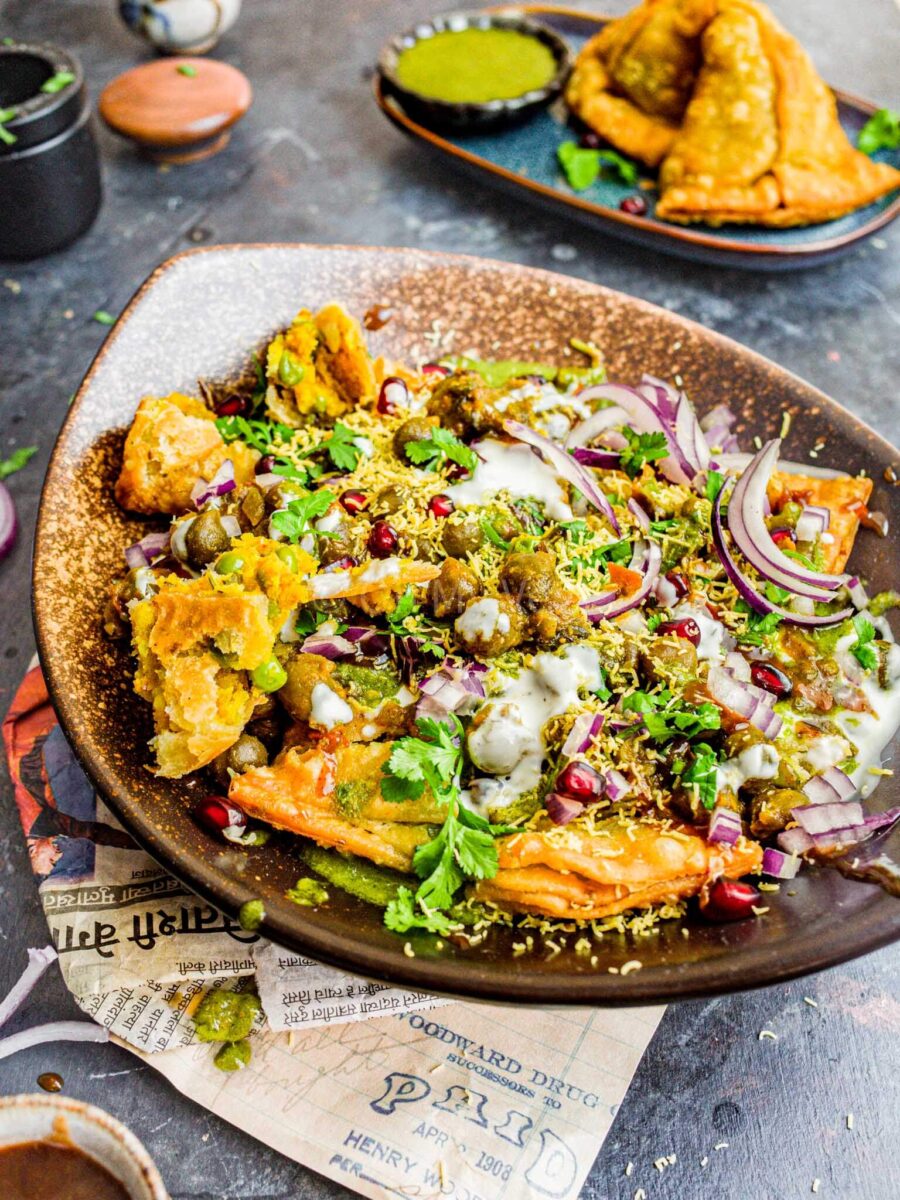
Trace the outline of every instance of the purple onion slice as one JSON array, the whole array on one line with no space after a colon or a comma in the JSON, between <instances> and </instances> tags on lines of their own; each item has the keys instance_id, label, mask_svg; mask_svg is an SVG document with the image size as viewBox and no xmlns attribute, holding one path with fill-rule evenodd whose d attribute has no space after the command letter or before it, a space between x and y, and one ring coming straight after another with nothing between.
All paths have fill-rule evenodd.
<instances>
[{"instance_id":1,"label":"purple onion slice","mask_svg":"<svg viewBox=\"0 0 900 1200\"><path fill-rule=\"evenodd\" d=\"M211 480L198 479L191 490L190 497L191 501L198 510L210 499L226 494L235 489L236 485L233 462L229 459L225 459Z\"/></svg>"}]
</instances>

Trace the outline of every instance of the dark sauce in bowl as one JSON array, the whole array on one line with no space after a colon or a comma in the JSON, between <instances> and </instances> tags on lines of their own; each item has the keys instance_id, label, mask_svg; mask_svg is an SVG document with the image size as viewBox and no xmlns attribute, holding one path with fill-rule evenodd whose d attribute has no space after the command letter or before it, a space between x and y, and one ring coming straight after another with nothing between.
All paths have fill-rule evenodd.
<instances>
[{"instance_id":1,"label":"dark sauce in bowl","mask_svg":"<svg viewBox=\"0 0 900 1200\"><path fill-rule=\"evenodd\" d=\"M121 1183L99 1162L74 1146L48 1141L30 1141L0 1148L0 1197L4 1200L130 1200L129 1194Z\"/></svg>"}]
</instances>

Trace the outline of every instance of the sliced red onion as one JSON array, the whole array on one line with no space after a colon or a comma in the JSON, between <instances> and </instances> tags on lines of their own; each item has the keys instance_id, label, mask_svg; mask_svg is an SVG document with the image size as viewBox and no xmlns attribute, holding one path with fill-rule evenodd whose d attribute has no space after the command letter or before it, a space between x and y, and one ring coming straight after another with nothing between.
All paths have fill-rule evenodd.
<instances>
[{"instance_id":1,"label":"sliced red onion","mask_svg":"<svg viewBox=\"0 0 900 1200\"><path fill-rule=\"evenodd\" d=\"M830 520L830 512L828 508L821 506L805 506L798 517L794 530L795 540L805 542L815 541L824 532L829 528Z\"/></svg>"},{"instance_id":2,"label":"sliced red onion","mask_svg":"<svg viewBox=\"0 0 900 1200\"><path fill-rule=\"evenodd\" d=\"M583 466L607 470L614 470L620 466L621 458L619 453L611 450L604 450L593 448L574 448L572 452L572 457Z\"/></svg>"},{"instance_id":3,"label":"sliced red onion","mask_svg":"<svg viewBox=\"0 0 900 1200\"><path fill-rule=\"evenodd\" d=\"M552 822L559 826L565 825L583 812L585 807L580 801L559 793L551 792L545 798L545 808Z\"/></svg>"},{"instance_id":4,"label":"sliced red onion","mask_svg":"<svg viewBox=\"0 0 900 1200\"><path fill-rule=\"evenodd\" d=\"M147 535L138 542L127 548L124 553L126 564L130 570L138 569L149 566L151 561L167 549L169 542L169 531L164 532L155 532Z\"/></svg>"},{"instance_id":5,"label":"sliced red onion","mask_svg":"<svg viewBox=\"0 0 900 1200\"><path fill-rule=\"evenodd\" d=\"M675 439L688 461L694 475L707 469L710 461L709 448L693 407L684 391L678 391L662 380L645 373L642 379L641 390L656 400L657 408L664 422L669 422L674 430Z\"/></svg>"},{"instance_id":6,"label":"sliced red onion","mask_svg":"<svg viewBox=\"0 0 900 1200\"><path fill-rule=\"evenodd\" d=\"M807 627L829 626L839 623L852 614L852 608L845 608L837 612L821 616L793 612L774 603L757 590L756 586L738 567L727 545L722 519L722 505L725 489L721 488L713 508L712 517L712 533L715 550L729 578L745 601L756 611L764 614L775 613L787 622Z\"/></svg>"},{"instance_id":7,"label":"sliced red onion","mask_svg":"<svg viewBox=\"0 0 900 1200\"><path fill-rule=\"evenodd\" d=\"M229 459L225 459L211 480L198 479L191 490L190 498L195 507L199 509L212 498L226 494L235 489L236 485L233 462Z\"/></svg>"},{"instance_id":8,"label":"sliced red onion","mask_svg":"<svg viewBox=\"0 0 900 1200\"><path fill-rule=\"evenodd\" d=\"M736 651L731 651L727 653L723 662L723 668L730 673L735 680L745 683L750 683L751 677L751 672L750 663L746 660L742 654Z\"/></svg>"},{"instance_id":9,"label":"sliced red onion","mask_svg":"<svg viewBox=\"0 0 900 1200\"><path fill-rule=\"evenodd\" d=\"M708 833L708 841L722 844L733 845L738 841L742 833L742 824L740 816L732 810L724 806L716 805L712 812Z\"/></svg>"},{"instance_id":10,"label":"sliced red onion","mask_svg":"<svg viewBox=\"0 0 900 1200\"><path fill-rule=\"evenodd\" d=\"M646 533L650 531L651 523L651 519L646 510L640 502L634 498L630 498L627 502L627 508L632 513L641 529Z\"/></svg>"},{"instance_id":11,"label":"sliced red onion","mask_svg":"<svg viewBox=\"0 0 900 1200\"><path fill-rule=\"evenodd\" d=\"M58 959L58 955L52 944L41 948L31 948L27 949L28 965L10 991L0 1003L0 1028L15 1014L26 999L49 965Z\"/></svg>"},{"instance_id":12,"label":"sliced red onion","mask_svg":"<svg viewBox=\"0 0 900 1200\"><path fill-rule=\"evenodd\" d=\"M370 627L360 627L350 626L341 635L354 645L360 653L368 657L376 658L389 652L390 648L390 637L374 628Z\"/></svg>"},{"instance_id":13,"label":"sliced red onion","mask_svg":"<svg viewBox=\"0 0 900 1200\"><path fill-rule=\"evenodd\" d=\"M780 832L777 839L780 848L790 855L803 855L814 847L813 838L801 827L797 826Z\"/></svg>"},{"instance_id":14,"label":"sliced red onion","mask_svg":"<svg viewBox=\"0 0 900 1200\"><path fill-rule=\"evenodd\" d=\"M313 633L304 640L300 647L301 652L315 654L333 661L346 657L351 657L355 655L355 648L353 643L341 635Z\"/></svg>"},{"instance_id":15,"label":"sliced red onion","mask_svg":"<svg viewBox=\"0 0 900 1200\"><path fill-rule=\"evenodd\" d=\"M736 420L736 416L725 403L720 403L699 419L699 424L704 433L720 425L730 430Z\"/></svg>"},{"instance_id":16,"label":"sliced red onion","mask_svg":"<svg viewBox=\"0 0 900 1200\"><path fill-rule=\"evenodd\" d=\"M454 713L465 714L472 711L486 694L479 676L484 673L483 664L473 664L445 663L438 671L422 680L419 686L425 700L419 702L416 712L417 716L434 716L439 711L445 716Z\"/></svg>"},{"instance_id":17,"label":"sliced red onion","mask_svg":"<svg viewBox=\"0 0 900 1200\"><path fill-rule=\"evenodd\" d=\"M40 1025L24 1030L0 1040L0 1059L4 1059L20 1051L35 1046L59 1041L92 1042L101 1043L109 1040L109 1031L103 1026L90 1021L59 1021Z\"/></svg>"},{"instance_id":18,"label":"sliced red onion","mask_svg":"<svg viewBox=\"0 0 900 1200\"><path fill-rule=\"evenodd\" d=\"M609 383L585 389L580 395L583 400L596 399L609 400L626 411L630 424L638 433L661 433L665 436L670 454L660 461L660 469L672 483L690 485L695 473L682 448L678 444L673 427L663 419L654 400L641 390L624 385Z\"/></svg>"},{"instance_id":19,"label":"sliced red onion","mask_svg":"<svg viewBox=\"0 0 900 1200\"><path fill-rule=\"evenodd\" d=\"M791 815L810 837L864 824L864 815L861 803L854 801L846 801L803 806L799 806L791 810Z\"/></svg>"},{"instance_id":20,"label":"sliced red onion","mask_svg":"<svg viewBox=\"0 0 900 1200\"><path fill-rule=\"evenodd\" d=\"M852 825L811 834L815 849L828 853L854 846L868 837L868 832L864 824L859 825Z\"/></svg>"},{"instance_id":21,"label":"sliced red onion","mask_svg":"<svg viewBox=\"0 0 900 1200\"><path fill-rule=\"evenodd\" d=\"M242 531L239 520L234 514L225 514L220 517L220 523L228 536L233 539L241 537Z\"/></svg>"},{"instance_id":22,"label":"sliced red onion","mask_svg":"<svg viewBox=\"0 0 900 1200\"><path fill-rule=\"evenodd\" d=\"M768 846L763 852L762 869L763 873L773 878L785 880L794 878L798 873L801 863L798 855L785 852Z\"/></svg>"},{"instance_id":23,"label":"sliced red onion","mask_svg":"<svg viewBox=\"0 0 900 1200\"><path fill-rule=\"evenodd\" d=\"M870 834L881 831L885 831L888 827L895 825L900 819L900 806L898 806L885 811L885 812L871 815L866 818L864 824L868 833Z\"/></svg>"},{"instance_id":24,"label":"sliced red onion","mask_svg":"<svg viewBox=\"0 0 900 1200\"><path fill-rule=\"evenodd\" d=\"M625 798L632 790L631 782L616 768L612 768L605 773L604 793L610 801L617 802Z\"/></svg>"},{"instance_id":25,"label":"sliced red onion","mask_svg":"<svg viewBox=\"0 0 900 1200\"><path fill-rule=\"evenodd\" d=\"M599 435L613 426L619 426L628 423L628 414L615 404L601 409L595 412L589 417L573 427L566 439L565 445L567 449L583 448L588 446L597 439ZM579 394L579 399L583 399L587 394L587 390Z\"/></svg>"},{"instance_id":26,"label":"sliced red onion","mask_svg":"<svg viewBox=\"0 0 900 1200\"><path fill-rule=\"evenodd\" d=\"M621 532L612 506L587 469L576 461L569 453L557 444L526 425L512 420L505 420L502 427L510 436L535 448L541 455L562 477L579 490L592 505L605 515L614 531L620 537Z\"/></svg>"},{"instance_id":27,"label":"sliced red onion","mask_svg":"<svg viewBox=\"0 0 900 1200\"><path fill-rule=\"evenodd\" d=\"M6 557L10 552L16 540L18 528L18 522L13 499L6 485L0 482L0 559Z\"/></svg>"},{"instance_id":28,"label":"sliced red onion","mask_svg":"<svg viewBox=\"0 0 900 1200\"><path fill-rule=\"evenodd\" d=\"M589 749L595 736L601 731L605 719L603 714L584 712L577 716L563 744L561 752L564 758L571 758L584 753Z\"/></svg>"},{"instance_id":29,"label":"sliced red onion","mask_svg":"<svg viewBox=\"0 0 900 1200\"><path fill-rule=\"evenodd\" d=\"M869 598L867 593L861 582L857 576L852 576L847 579L847 587L850 599L857 609L864 609L868 607L869 603Z\"/></svg>"},{"instance_id":30,"label":"sliced red onion","mask_svg":"<svg viewBox=\"0 0 900 1200\"><path fill-rule=\"evenodd\" d=\"M642 604L652 590L658 578L662 559L662 552L657 543L649 540L636 541L630 568L643 574L643 582L631 595L625 598L618 597L617 592L604 593L580 604L590 620L612 619Z\"/></svg>"},{"instance_id":31,"label":"sliced red onion","mask_svg":"<svg viewBox=\"0 0 900 1200\"><path fill-rule=\"evenodd\" d=\"M763 506L768 482L777 463L781 440L773 439L764 446L745 469L734 487L728 507L728 528L739 550L763 577L792 592L823 602L834 601L836 592L848 584L849 577L845 575L830 575L808 569L784 554L773 540L765 523Z\"/></svg>"}]
</instances>

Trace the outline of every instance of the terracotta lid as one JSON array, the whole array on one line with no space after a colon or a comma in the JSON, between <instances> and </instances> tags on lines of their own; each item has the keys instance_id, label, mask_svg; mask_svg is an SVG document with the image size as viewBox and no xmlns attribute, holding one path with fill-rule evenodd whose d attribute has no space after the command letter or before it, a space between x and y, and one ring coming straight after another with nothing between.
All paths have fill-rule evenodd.
<instances>
[{"instance_id":1,"label":"terracotta lid","mask_svg":"<svg viewBox=\"0 0 900 1200\"><path fill-rule=\"evenodd\" d=\"M228 141L230 127L243 117L252 102L252 91L248 80L240 71L228 64L204 58L163 58L136 67L111 80L99 97L99 112L109 128L135 142L155 159L170 162L190 162L218 153Z\"/></svg>"}]
</instances>

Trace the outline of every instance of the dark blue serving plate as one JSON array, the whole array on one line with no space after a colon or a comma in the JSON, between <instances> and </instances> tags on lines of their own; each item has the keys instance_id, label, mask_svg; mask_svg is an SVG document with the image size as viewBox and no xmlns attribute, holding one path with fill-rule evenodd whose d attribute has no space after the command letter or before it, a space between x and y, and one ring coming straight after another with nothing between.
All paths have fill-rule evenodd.
<instances>
[{"instance_id":1,"label":"dark blue serving plate","mask_svg":"<svg viewBox=\"0 0 900 1200\"><path fill-rule=\"evenodd\" d=\"M839 256L892 221L900 212L900 190L840 219L813 226L778 230L736 225L719 228L675 225L654 218L654 192L642 192L649 205L646 216L634 217L619 210L619 203L636 189L603 177L587 190L576 193L568 185L557 164L557 146L575 137L562 102L539 112L524 124L494 131L468 134L434 132L411 118L380 76L375 83L376 100L384 113L398 128L461 166L507 190L583 221L600 231L653 250L715 265L764 270L786 270L815 265ZM564 37L575 54L609 19L563 8L540 5L524 5L515 9ZM854 145L859 131L878 106L847 94L836 91L840 121ZM879 152L877 157L900 168L900 150Z\"/></svg>"}]
</instances>

